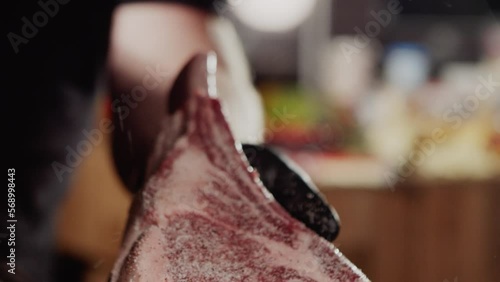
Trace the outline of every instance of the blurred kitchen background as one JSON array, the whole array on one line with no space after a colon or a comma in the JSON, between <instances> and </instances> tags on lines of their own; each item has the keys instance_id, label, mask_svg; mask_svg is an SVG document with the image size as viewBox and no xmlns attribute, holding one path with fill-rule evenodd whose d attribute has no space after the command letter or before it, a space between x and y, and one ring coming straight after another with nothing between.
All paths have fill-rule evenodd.
<instances>
[{"instance_id":1,"label":"blurred kitchen background","mask_svg":"<svg viewBox=\"0 0 500 282\"><path fill-rule=\"evenodd\" d=\"M393 282L409 281L430 282L500 282L500 34L499 1L445 0L376 0L329 1L325 0L227 0L227 5L216 5L217 12L233 22L251 66L252 76L264 102L266 117L265 141L284 151L307 171L339 213L342 223L341 233L335 244L374 281ZM121 185L114 171L108 142L99 145L79 169L59 222L59 247L69 270L85 271L86 281L105 281L119 246L131 196ZM100 116L108 114L104 108Z\"/></svg>"}]
</instances>

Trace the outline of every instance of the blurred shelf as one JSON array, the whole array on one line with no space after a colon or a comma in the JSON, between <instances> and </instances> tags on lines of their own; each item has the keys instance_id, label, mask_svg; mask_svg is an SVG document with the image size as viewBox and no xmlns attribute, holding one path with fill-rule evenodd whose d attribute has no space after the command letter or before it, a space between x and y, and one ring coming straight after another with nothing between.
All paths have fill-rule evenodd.
<instances>
[{"instance_id":1,"label":"blurred shelf","mask_svg":"<svg viewBox=\"0 0 500 282\"><path fill-rule=\"evenodd\" d=\"M323 190L328 200L338 211L342 224L339 238L334 242L346 256L362 269L373 281L394 282L448 281L473 282L489 282L500 281L500 178L487 181L437 181L413 180L398 187L393 191L389 190L335 189L327 188Z\"/></svg>"},{"instance_id":2,"label":"blurred shelf","mask_svg":"<svg viewBox=\"0 0 500 282\"><path fill-rule=\"evenodd\" d=\"M324 190L343 188L354 189L387 189L387 184L384 176L389 170L383 163L372 157L360 155L347 155L301 152L295 152L287 154L306 172L307 172L315 184L319 186Z\"/></svg>"}]
</instances>

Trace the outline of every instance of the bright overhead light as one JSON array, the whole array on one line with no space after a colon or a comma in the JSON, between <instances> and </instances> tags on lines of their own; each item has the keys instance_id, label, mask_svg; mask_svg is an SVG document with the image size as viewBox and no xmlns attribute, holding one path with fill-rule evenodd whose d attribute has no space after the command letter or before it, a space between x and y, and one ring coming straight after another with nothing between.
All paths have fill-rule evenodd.
<instances>
[{"instance_id":1,"label":"bright overhead light","mask_svg":"<svg viewBox=\"0 0 500 282\"><path fill-rule=\"evenodd\" d=\"M238 0L234 5L234 11L236 15L243 23L252 28L260 31L269 32L285 32L293 29L300 25L312 12L316 3L316 0Z\"/></svg>"}]
</instances>

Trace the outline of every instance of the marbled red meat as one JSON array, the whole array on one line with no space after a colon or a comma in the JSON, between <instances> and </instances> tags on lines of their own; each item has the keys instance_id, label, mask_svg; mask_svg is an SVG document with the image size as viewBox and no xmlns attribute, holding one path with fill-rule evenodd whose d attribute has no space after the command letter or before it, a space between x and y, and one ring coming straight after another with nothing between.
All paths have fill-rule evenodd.
<instances>
[{"instance_id":1,"label":"marbled red meat","mask_svg":"<svg viewBox=\"0 0 500 282\"><path fill-rule=\"evenodd\" d=\"M182 132L169 146L169 153L135 200L121 253L112 273L111 281L144 281L149 282L166 281L170 282L185 281L199 282L266 281L369 281L366 277L331 244L314 233L288 214L262 185L256 172L249 165L238 143L233 139L217 99L210 97L204 89L198 87L189 97L182 108L173 115L173 120L183 120Z\"/></svg>"}]
</instances>

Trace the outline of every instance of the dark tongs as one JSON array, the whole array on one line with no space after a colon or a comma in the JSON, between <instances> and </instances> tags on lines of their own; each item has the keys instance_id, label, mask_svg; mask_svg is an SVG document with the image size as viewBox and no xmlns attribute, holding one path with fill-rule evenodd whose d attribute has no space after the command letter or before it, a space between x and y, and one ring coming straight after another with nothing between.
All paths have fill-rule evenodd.
<instances>
[{"instance_id":1,"label":"dark tongs","mask_svg":"<svg viewBox=\"0 0 500 282\"><path fill-rule=\"evenodd\" d=\"M288 212L292 216L302 222L309 228L328 241L332 241L337 237L340 228L338 216L336 212L326 201L317 188L310 180L306 173L302 171L293 162L277 151L261 145L242 144L243 150L250 164L259 172L260 178L264 185L274 197ZM206 58L206 64L200 69L205 69L207 76L205 82L208 85L209 93L211 88L216 91L215 85L217 69L215 54L209 54Z\"/></svg>"},{"instance_id":2,"label":"dark tongs","mask_svg":"<svg viewBox=\"0 0 500 282\"><path fill-rule=\"evenodd\" d=\"M315 185L311 182L309 177L294 163L282 154L275 150L259 145L242 144L243 150L250 164L259 172L261 181L274 197L293 217L302 222L309 228L328 241L333 241L339 233L340 227L338 215L336 212L326 201Z\"/></svg>"}]
</instances>

